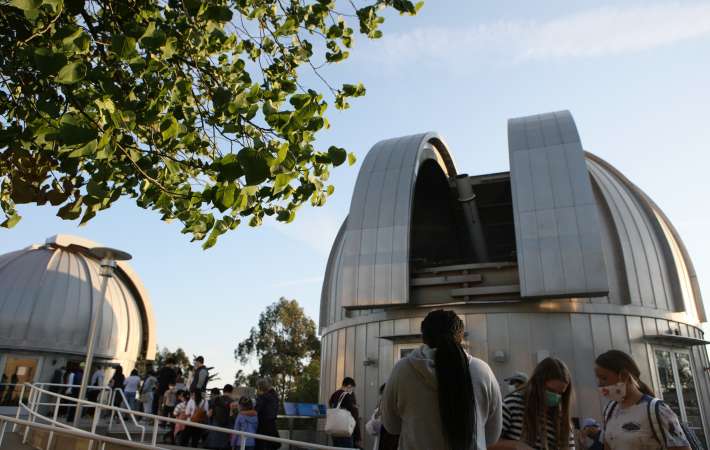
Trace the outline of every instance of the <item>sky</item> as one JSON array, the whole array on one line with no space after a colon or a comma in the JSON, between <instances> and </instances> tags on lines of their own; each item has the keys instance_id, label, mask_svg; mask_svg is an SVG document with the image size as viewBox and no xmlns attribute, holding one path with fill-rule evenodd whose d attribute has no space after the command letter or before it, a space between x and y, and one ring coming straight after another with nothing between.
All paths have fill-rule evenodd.
<instances>
[{"instance_id":1,"label":"sky","mask_svg":"<svg viewBox=\"0 0 710 450\"><path fill-rule=\"evenodd\" d=\"M331 84L361 81L367 88L367 96L351 101L352 108L344 112L330 111L331 127L316 142L323 148L336 144L356 153L360 160L378 140L435 130L446 139L461 173L478 174L508 170L507 118L567 109L573 113L585 148L611 163L655 200L677 228L694 262L705 299L710 299L710 244L706 234L710 224L710 181L707 168L710 164L710 2L616 1L493 1L429 0L416 18L387 14L383 39L371 41L359 36L348 60L323 72ZM13 230L0 229L0 254L37 243L57 233L76 234L132 253L132 264L149 291L157 322L157 341L160 347L183 348L190 354L203 354L208 366L214 366L224 382L231 382L239 366L232 353L267 306L283 296L297 299L310 317L317 321L322 279L330 246L348 209L359 164L333 169L331 179L337 190L324 208L302 208L293 224L267 223L260 228L242 227L221 238L216 247L206 251L180 232L180 225L161 222L158 214L138 208L129 200L123 200L82 227L55 217L53 208L21 206L22 220ZM310 87L322 88L314 77L305 75Z\"/></svg>"}]
</instances>

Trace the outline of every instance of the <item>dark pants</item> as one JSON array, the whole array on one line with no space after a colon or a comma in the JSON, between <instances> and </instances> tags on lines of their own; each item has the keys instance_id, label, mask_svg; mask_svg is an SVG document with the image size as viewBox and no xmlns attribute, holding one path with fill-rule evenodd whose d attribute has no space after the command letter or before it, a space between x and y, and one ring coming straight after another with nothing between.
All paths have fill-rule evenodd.
<instances>
[{"instance_id":1,"label":"dark pants","mask_svg":"<svg viewBox=\"0 0 710 450\"><path fill-rule=\"evenodd\" d=\"M184 446L189 446L195 448L198 446L204 432L203 429L195 427L187 427L181 434L179 445Z\"/></svg>"},{"instance_id":2,"label":"dark pants","mask_svg":"<svg viewBox=\"0 0 710 450\"><path fill-rule=\"evenodd\" d=\"M334 447L347 448L354 448L354 445L352 436L348 436L350 437L332 437L333 445Z\"/></svg>"}]
</instances>

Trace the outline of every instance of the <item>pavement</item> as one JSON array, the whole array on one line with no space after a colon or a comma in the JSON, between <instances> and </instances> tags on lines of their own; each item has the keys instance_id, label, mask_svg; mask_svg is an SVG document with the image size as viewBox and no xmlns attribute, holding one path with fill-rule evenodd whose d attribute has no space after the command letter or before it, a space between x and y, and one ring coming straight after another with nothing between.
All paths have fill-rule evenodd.
<instances>
[{"instance_id":1,"label":"pavement","mask_svg":"<svg viewBox=\"0 0 710 450\"><path fill-rule=\"evenodd\" d=\"M0 445L0 450L36 450L31 447L27 445L21 443L21 436L16 433L8 432L5 433L3 442Z\"/></svg>"}]
</instances>

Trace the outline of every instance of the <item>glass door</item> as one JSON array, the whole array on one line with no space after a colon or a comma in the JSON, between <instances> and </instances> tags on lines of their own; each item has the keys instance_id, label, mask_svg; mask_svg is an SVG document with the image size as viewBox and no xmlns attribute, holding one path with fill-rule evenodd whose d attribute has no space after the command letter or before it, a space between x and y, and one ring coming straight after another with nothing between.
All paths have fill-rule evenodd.
<instances>
[{"instance_id":1,"label":"glass door","mask_svg":"<svg viewBox=\"0 0 710 450\"><path fill-rule=\"evenodd\" d=\"M703 442L707 442L703 429L701 408L696 387L689 353L682 350L656 349L655 353L660 389L660 397L696 435Z\"/></svg>"}]
</instances>

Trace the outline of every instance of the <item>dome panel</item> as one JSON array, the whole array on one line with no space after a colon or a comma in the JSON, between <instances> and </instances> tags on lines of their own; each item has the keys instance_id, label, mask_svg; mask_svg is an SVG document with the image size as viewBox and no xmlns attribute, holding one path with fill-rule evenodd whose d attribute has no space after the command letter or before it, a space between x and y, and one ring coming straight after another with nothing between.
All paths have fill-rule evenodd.
<instances>
[{"instance_id":1,"label":"dome panel","mask_svg":"<svg viewBox=\"0 0 710 450\"><path fill-rule=\"evenodd\" d=\"M36 245L0 256L0 348L9 350L40 351L74 354L85 354L93 308L97 303L100 308L95 355L102 358L134 361L140 356L152 359L154 352L154 328L151 308L144 288L129 266L123 262L119 265L109 283L105 299L101 297L100 263L87 252L97 244L69 236L55 236L42 246Z\"/></svg>"}]
</instances>

